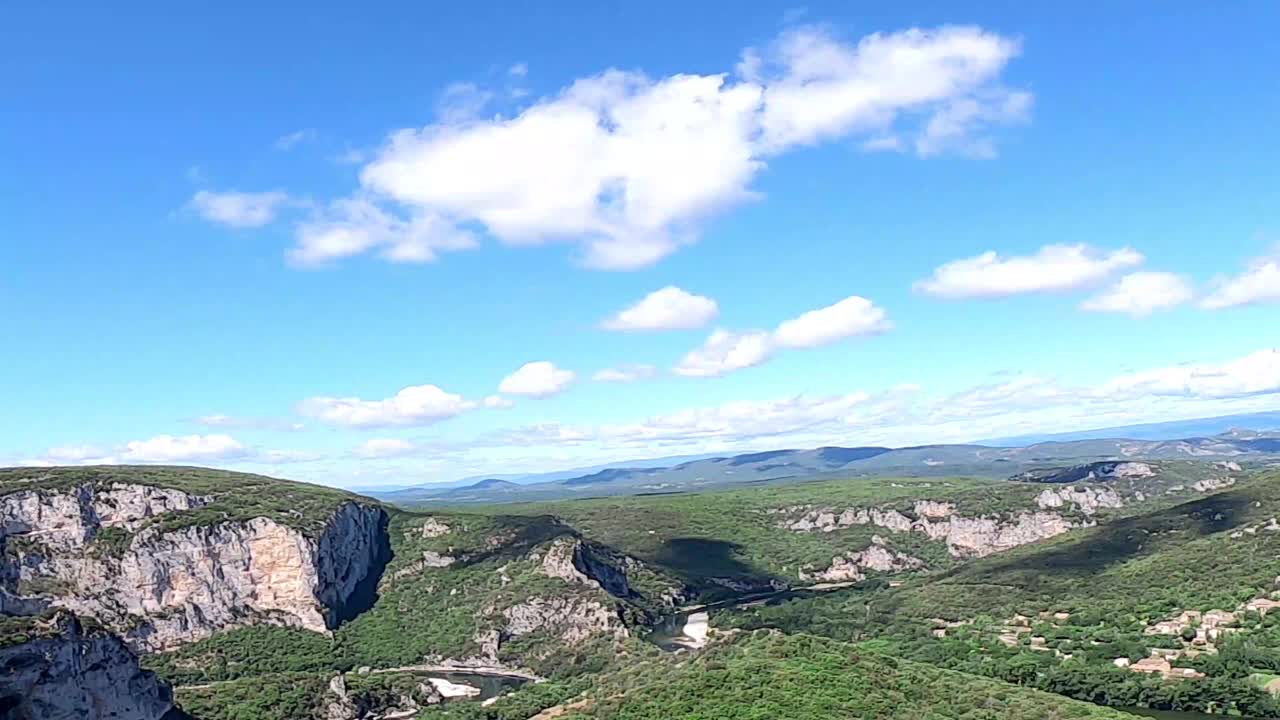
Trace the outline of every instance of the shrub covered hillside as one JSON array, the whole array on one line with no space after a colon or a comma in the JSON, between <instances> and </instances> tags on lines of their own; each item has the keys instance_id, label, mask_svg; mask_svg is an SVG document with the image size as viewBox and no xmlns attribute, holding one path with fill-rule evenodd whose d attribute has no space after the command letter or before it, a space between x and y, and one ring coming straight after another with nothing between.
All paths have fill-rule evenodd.
<instances>
[{"instance_id":1,"label":"shrub covered hillside","mask_svg":"<svg viewBox=\"0 0 1280 720\"><path fill-rule=\"evenodd\" d=\"M819 718L861 718L883 720L1120 720L1131 715L983 678L898 659L823 638L760 631L731 637L693 657L663 657L633 664L623 670L600 677L590 689L537 716L557 719L671 720L677 718L716 720L813 720ZM488 709L457 706L431 711L423 717L460 720L517 718L504 713L503 706L510 698Z\"/></svg>"},{"instance_id":2,"label":"shrub covered hillside","mask_svg":"<svg viewBox=\"0 0 1280 720\"><path fill-rule=\"evenodd\" d=\"M915 579L895 588L882 585L760 608L725 611L713 619L721 627L776 628L859 642L894 654L1107 704L1211 712L1228 710L1252 716L1280 717L1280 705L1264 688L1280 671L1280 475L1274 471L1214 494L1164 510L1124 518L968 563L940 575Z\"/></svg>"}]
</instances>

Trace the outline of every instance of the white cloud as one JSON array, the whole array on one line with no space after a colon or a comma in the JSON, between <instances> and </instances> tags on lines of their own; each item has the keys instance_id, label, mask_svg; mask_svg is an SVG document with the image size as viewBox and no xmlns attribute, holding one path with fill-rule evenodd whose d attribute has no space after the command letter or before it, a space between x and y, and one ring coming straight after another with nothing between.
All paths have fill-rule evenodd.
<instances>
[{"instance_id":1,"label":"white cloud","mask_svg":"<svg viewBox=\"0 0 1280 720\"><path fill-rule=\"evenodd\" d=\"M1129 248L1107 251L1082 244L1070 245L1047 245L1034 255L1003 258L993 251L969 258L949 262L937 268L931 278L915 283L917 291L940 298L951 299L1004 297L1019 294L1076 290L1101 282L1117 271L1140 264L1144 259L1141 254Z\"/></svg>"},{"instance_id":2,"label":"white cloud","mask_svg":"<svg viewBox=\"0 0 1280 720\"><path fill-rule=\"evenodd\" d=\"M748 186L770 158L795 147L846 137L866 141L899 136L924 156L947 150L988 155L992 146L986 128L1024 119L1031 96L1003 88L999 77L1020 48L1015 41L971 26L868 35L855 44L843 42L816 28L791 29L764 50L747 49L735 73L673 75L654 79L638 72L611 70L575 81L557 94L531 102L512 116L479 117L490 96L479 90L462 94L473 102L452 103L431 126L397 131L361 173L361 189L394 201L410 216L438 219L429 230L447 235L477 224L505 244L524 245L563 241L579 243L582 263L599 269L630 269L650 265L695 239L705 219L755 197ZM378 242L342 242L343 251L326 259L379 249Z\"/></svg>"},{"instance_id":3,"label":"white cloud","mask_svg":"<svg viewBox=\"0 0 1280 720\"><path fill-rule=\"evenodd\" d=\"M315 141L318 135L314 129L309 128L296 131L282 136L275 141L274 146L276 150L286 151L290 150L300 144Z\"/></svg>"},{"instance_id":4,"label":"white cloud","mask_svg":"<svg viewBox=\"0 0 1280 720\"><path fill-rule=\"evenodd\" d=\"M524 78L528 73L528 68L527 63L521 63L515 64L508 68L508 74L513 77Z\"/></svg>"},{"instance_id":5,"label":"white cloud","mask_svg":"<svg viewBox=\"0 0 1280 720\"><path fill-rule=\"evenodd\" d=\"M733 332L718 328L707 339L702 346L686 354L673 370L676 374L688 377L718 377L733 371L761 364L771 356L773 349L772 341L769 333L762 331Z\"/></svg>"},{"instance_id":6,"label":"white cloud","mask_svg":"<svg viewBox=\"0 0 1280 720\"><path fill-rule=\"evenodd\" d=\"M155 463L165 463L222 460L245 457L248 453L245 447L231 436L223 434L193 435L182 436L160 435L144 440L138 440L127 443L119 459L124 462Z\"/></svg>"},{"instance_id":7,"label":"white cloud","mask_svg":"<svg viewBox=\"0 0 1280 720\"><path fill-rule=\"evenodd\" d=\"M645 330L694 329L704 327L718 316L719 310L716 300L688 292L675 286L666 286L649 294L637 303L621 311L601 324L605 329L625 331Z\"/></svg>"},{"instance_id":8,"label":"white cloud","mask_svg":"<svg viewBox=\"0 0 1280 720\"><path fill-rule=\"evenodd\" d=\"M382 400L366 400L356 397L313 397L302 401L298 407L298 413L330 424L364 428L429 424L459 415L476 407L476 403L431 384L405 387L393 396Z\"/></svg>"},{"instance_id":9,"label":"white cloud","mask_svg":"<svg viewBox=\"0 0 1280 720\"><path fill-rule=\"evenodd\" d=\"M1280 248L1273 256L1254 259L1243 273L1220 281L1214 291L1201 302L1202 307L1213 310L1269 302L1280 302Z\"/></svg>"},{"instance_id":10,"label":"white cloud","mask_svg":"<svg viewBox=\"0 0 1280 720\"><path fill-rule=\"evenodd\" d=\"M290 199L284 191L250 192L240 192L236 191L216 192L202 190L195 193L190 204L200 216L209 221L239 228L261 227L272 221L281 207Z\"/></svg>"},{"instance_id":11,"label":"white cloud","mask_svg":"<svg viewBox=\"0 0 1280 720\"><path fill-rule=\"evenodd\" d=\"M813 447L824 444L848 445L965 442L984 437L1096 427L1108 423L1120 424L1264 409L1280 390L1280 351L1273 348L1220 364L1199 364L1162 368L1118 376L1098 385L1070 386L1044 375L1024 373L998 383L981 385L943 395L929 394L919 386L901 385L876 393L859 392L822 396L799 395L768 400L747 400L662 414L635 421L590 425L542 424L506 430L478 440L472 447L578 448L579 452L597 452L606 459L630 448L661 447L667 452L702 452L750 448Z\"/></svg>"},{"instance_id":12,"label":"white cloud","mask_svg":"<svg viewBox=\"0 0 1280 720\"><path fill-rule=\"evenodd\" d=\"M572 383L576 376L574 372L558 368L553 363L546 361L528 362L502 380L498 390L503 393L536 397L544 397L560 393Z\"/></svg>"},{"instance_id":13,"label":"white cloud","mask_svg":"<svg viewBox=\"0 0 1280 720\"><path fill-rule=\"evenodd\" d=\"M438 216L428 213L419 213L406 220L388 212L367 198L355 197L336 201L310 219L298 225L295 237L296 243L289 253L290 260L301 266L313 266L374 250L385 260L400 263L422 263L436 260L440 252L473 249L478 243L469 232Z\"/></svg>"},{"instance_id":14,"label":"white cloud","mask_svg":"<svg viewBox=\"0 0 1280 720\"><path fill-rule=\"evenodd\" d=\"M106 449L90 445L54 447L47 450L43 456L23 460L18 463L25 466L43 467L77 465L113 465L125 463L144 464L159 463L163 464L182 463L210 464L231 461L238 463L283 464L315 461L321 456L307 451L268 449L262 450L246 447L233 437L224 434L194 435L183 436L159 435L143 440L130 441L122 446Z\"/></svg>"},{"instance_id":15,"label":"white cloud","mask_svg":"<svg viewBox=\"0 0 1280 720\"><path fill-rule=\"evenodd\" d=\"M807 312L795 318L782 322L772 334L761 329L738 332L718 328L697 348L686 354L672 370L675 374L690 377L719 377L734 371L762 364L768 360L781 348L813 348L829 344L844 338L881 333L893 327L884 310L865 298L852 296L832 305Z\"/></svg>"},{"instance_id":16,"label":"white cloud","mask_svg":"<svg viewBox=\"0 0 1280 720\"><path fill-rule=\"evenodd\" d=\"M738 441L796 433L849 418L855 409L870 399L869 394L858 392L845 395L823 396L800 395L765 401L737 401L711 407L693 408L651 417L635 422L589 426L572 426L553 423L529 426L501 432L488 439L497 446L579 445L595 443L614 448L691 443L718 440Z\"/></svg>"},{"instance_id":17,"label":"white cloud","mask_svg":"<svg viewBox=\"0 0 1280 720\"><path fill-rule=\"evenodd\" d=\"M591 377L595 382L629 383L651 378L656 376L657 368L651 365L632 365L615 368L606 368L598 371Z\"/></svg>"},{"instance_id":18,"label":"white cloud","mask_svg":"<svg viewBox=\"0 0 1280 720\"><path fill-rule=\"evenodd\" d=\"M118 464L119 460L112 452L92 445L79 445L75 446L62 446L49 448L43 457L22 460L16 463L23 466L46 467L64 465L105 465Z\"/></svg>"},{"instance_id":19,"label":"white cloud","mask_svg":"<svg viewBox=\"0 0 1280 720\"><path fill-rule=\"evenodd\" d=\"M1194 398L1239 398L1280 392L1280 348L1265 349L1222 364L1191 364L1153 369L1120 376L1103 385L1096 394L1106 398L1121 398L1151 396L1174 396Z\"/></svg>"},{"instance_id":20,"label":"white cloud","mask_svg":"<svg viewBox=\"0 0 1280 720\"><path fill-rule=\"evenodd\" d=\"M1017 42L975 27L945 27L934 30L913 29L901 32L868 34L855 45L842 43L816 28L803 28L783 34L768 55L748 50L739 69L747 78L759 80L765 86L761 119L764 146L776 149L816 142L854 133L884 136L903 113L923 113L927 125L942 115L956 115L955 105L963 103L985 109L966 125L967 131L979 130L983 120L1001 122L1015 120L999 110L1024 93L1011 93L998 84L999 74L1020 49Z\"/></svg>"},{"instance_id":21,"label":"white cloud","mask_svg":"<svg viewBox=\"0 0 1280 720\"><path fill-rule=\"evenodd\" d=\"M364 442L351 451L353 455L366 458L382 458L402 456L413 453L417 448L413 443L407 440L396 438L374 438Z\"/></svg>"},{"instance_id":22,"label":"white cloud","mask_svg":"<svg viewBox=\"0 0 1280 720\"><path fill-rule=\"evenodd\" d=\"M298 422L273 418L240 417L223 414L210 414L195 418L194 423L208 427L223 428L241 428L291 432L301 431L305 428L304 424Z\"/></svg>"},{"instance_id":23,"label":"white cloud","mask_svg":"<svg viewBox=\"0 0 1280 720\"><path fill-rule=\"evenodd\" d=\"M514 402L500 395L495 394L487 396L483 399L482 404L485 408L494 409L506 409L514 406Z\"/></svg>"},{"instance_id":24,"label":"white cloud","mask_svg":"<svg viewBox=\"0 0 1280 720\"><path fill-rule=\"evenodd\" d=\"M989 158L995 156L995 148L990 138L981 136L980 129L987 126L1022 122L1029 116L1032 99L1031 94L1023 92L1003 92L992 98L965 97L957 99L933 115L915 142L915 148L918 154L926 157L949 151L953 151L974 157Z\"/></svg>"},{"instance_id":25,"label":"white cloud","mask_svg":"<svg viewBox=\"0 0 1280 720\"><path fill-rule=\"evenodd\" d=\"M774 334L774 340L778 345L795 348L809 348L829 344L843 338L880 333L893 327L884 310L865 298L858 296L852 296L832 305L805 313L796 318L780 323Z\"/></svg>"},{"instance_id":26,"label":"white cloud","mask_svg":"<svg viewBox=\"0 0 1280 720\"><path fill-rule=\"evenodd\" d=\"M1137 272L1122 277L1116 284L1097 295L1084 301L1080 307L1085 310L1099 312L1125 313L1138 317L1145 317L1156 311L1172 308L1189 301L1195 295L1191 283L1181 276L1165 272Z\"/></svg>"},{"instance_id":27,"label":"white cloud","mask_svg":"<svg viewBox=\"0 0 1280 720\"><path fill-rule=\"evenodd\" d=\"M451 125L464 124L478 119L494 98L494 94L471 83L454 83L445 88L436 105L437 115L442 123Z\"/></svg>"},{"instance_id":28,"label":"white cloud","mask_svg":"<svg viewBox=\"0 0 1280 720\"><path fill-rule=\"evenodd\" d=\"M246 462L274 465L282 465L312 462L322 459L322 455L310 451L287 449L269 449L254 452L246 458Z\"/></svg>"}]
</instances>

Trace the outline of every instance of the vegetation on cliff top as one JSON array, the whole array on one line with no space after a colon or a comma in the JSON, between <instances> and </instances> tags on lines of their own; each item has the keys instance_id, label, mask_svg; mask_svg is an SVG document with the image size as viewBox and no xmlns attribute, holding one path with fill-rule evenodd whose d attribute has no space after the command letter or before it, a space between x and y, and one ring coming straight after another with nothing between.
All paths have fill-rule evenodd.
<instances>
[{"instance_id":1,"label":"vegetation on cliff top","mask_svg":"<svg viewBox=\"0 0 1280 720\"><path fill-rule=\"evenodd\" d=\"M886 508L913 518L915 502L931 500L953 503L958 515L1010 517L1036 508L1035 497L1045 486L960 478L924 479L850 479L689 494L590 499L496 507L506 513L554 514L586 535L680 576L707 600L730 592L711 578L727 578L762 585L774 580L797 584L802 570L826 567L838 553L866 549L874 535L881 535L895 550L923 560L931 571L945 570L956 564L944 543L916 533L890 533L873 525L852 526L836 532L798 532L781 527L780 523L804 509L781 513L795 508L819 509ZM1074 508L1066 507L1059 512L1071 515Z\"/></svg>"},{"instance_id":2,"label":"vegetation on cliff top","mask_svg":"<svg viewBox=\"0 0 1280 720\"><path fill-rule=\"evenodd\" d=\"M26 490L49 491L66 491L87 485L106 489L116 483L176 489L189 494L208 498L208 503L197 509L162 514L146 525L164 531L265 517L313 536L322 531L338 506L345 502L354 501L377 504L372 500L341 490L247 473L193 467L148 465L144 466L113 465L41 468L0 468L0 496Z\"/></svg>"}]
</instances>

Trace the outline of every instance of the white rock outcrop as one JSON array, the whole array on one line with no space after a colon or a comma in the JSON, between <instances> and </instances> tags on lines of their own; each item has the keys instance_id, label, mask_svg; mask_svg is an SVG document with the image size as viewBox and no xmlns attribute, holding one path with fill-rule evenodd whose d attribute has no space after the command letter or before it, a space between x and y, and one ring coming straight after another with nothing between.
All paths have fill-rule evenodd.
<instances>
[{"instance_id":1,"label":"white rock outcrop","mask_svg":"<svg viewBox=\"0 0 1280 720\"><path fill-rule=\"evenodd\" d=\"M1091 522L1075 523L1056 513L1046 511L1022 512L1011 517L989 516L967 517L959 514L952 504L929 501L918 501L913 508L914 519L896 510L879 508L850 508L838 513L830 509L810 509L798 517L780 522L781 527L800 532L830 532L857 525L871 525L899 533L913 532L926 534L932 539L946 542L951 555L958 557L981 557L1059 535L1077 527L1089 526Z\"/></svg>"},{"instance_id":2,"label":"white rock outcrop","mask_svg":"<svg viewBox=\"0 0 1280 720\"><path fill-rule=\"evenodd\" d=\"M1092 515L1103 509L1112 509L1124 507L1124 501L1116 491L1110 488L1068 486L1044 489L1036 498L1037 506L1041 509L1056 509L1068 506L1073 506L1086 515Z\"/></svg>"},{"instance_id":3,"label":"white rock outcrop","mask_svg":"<svg viewBox=\"0 0 1280 720\"><path fill-rule=\"evenodd\" d=\"M549 597L533 597L520 604L504 609L501 614L506 621L501 633L503 637L517 637L537 632L556 636L566 644L572 646L601 634L611 635L617 638L626 638L630 633L615 610L597 601L568 596L553 596Z\"/></svg>"},{"instance_id":4,"label":"white rock outcrop","mask_svg":"<svg viewBox=\"0 0 1280 720\"><path fill-rule=\"evenodd\" d=\"M46 546L65 549L78 548L91 541L103 527L119 527L132 532L149 519L167 513L194 509L207 504L208 498L188 494L175 489L141 485L114 483L104 489L86 485L65 491L27 490L0 495L0 536L24 534L36 539Z\"/></svg>"},{"instance_id":5,"label":"white rock outcrop","mask_svg":"<svg viewBox=\"0 0 1280 720\"><path fill-rule=\"evenodd\" d=\"M268 518L190 526L166 532L147 527L134 535L118 555L93 551L85 544L111 521L125 526L156 514L198 507L201 499L140 485L113 487L107 501L90 487L59 493L34 491L2 496L6 534L21 532L24 547L16 552L16 591L44 596L51 605L96 618L123 636L136 649L159 650L206 637L217 630L260 623L285 624L323 633L334 627L360 583L384 561L386 516L381 509L352 502L342 503L316 538Z\"/></svg>"},{"instance_id":6,"label":"white rock outcrop","mask_svg":"<svg viewBox=\"0 0 1280 720\"><path fill-rule=\"evenodd\" d=\"M883 539L876 536L868 547L863 550L836 556L828 567L819 571L802 570L800 574L801 580L825 582L856 582L866 578L866 571L871 570L886 573L901 573L922 568L925 564L920 559L896 552L886 546Z\"/></svg>"},{"instance_id":7,"label":"white rock outcrop","mask_svg":"<svg viewBox=\"0 0 1280 720\"><path fill-rule=\"evenodd\" d=\"M1200 492L1208 492L1233 486L1237 481L1231 477L1221 477L1219 478L1206 478L1192 484L1192 488Z\"/></svg>"}]
</instances>

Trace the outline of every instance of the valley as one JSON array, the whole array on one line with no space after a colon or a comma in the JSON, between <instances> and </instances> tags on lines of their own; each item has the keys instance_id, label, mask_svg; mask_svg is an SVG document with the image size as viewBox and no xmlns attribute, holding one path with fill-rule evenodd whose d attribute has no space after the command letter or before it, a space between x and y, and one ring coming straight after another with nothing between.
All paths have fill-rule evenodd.
<instances>
[{"instance_id":1,"label":"valley","mask_svg":"<svg viewBox=\"0 0 1280 720\"><path fill-rule=\"evenodd\" d=\"M1080 459L1073 453L1002 477L949 475L812 478L673 493L447 507L397 506L344 492L256 476L190 468L138 467L8 470L1 472L0 661L38 643L88 635L119 644L115 656L139 694L113 701L161 710L137 718L305 720L752 717L767 707L771 717L908 717L923 702L934 717L1120 718L1120 708L1280 717L1280 611L1280 474L1265 457ZM75 701L0 679L0 697L42 697L73 718ZM50 671L43 683L74 681Z\"/></svg>"}]
</instances>

